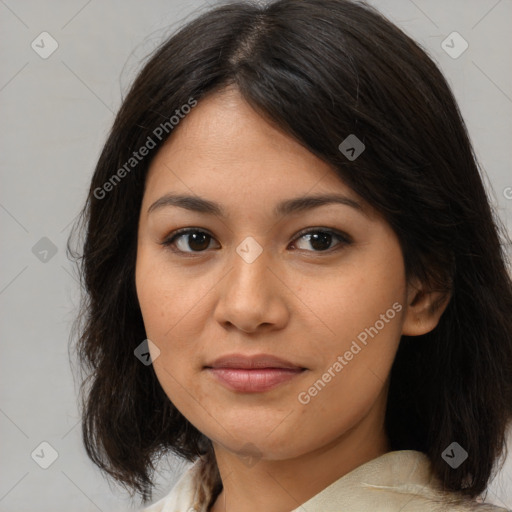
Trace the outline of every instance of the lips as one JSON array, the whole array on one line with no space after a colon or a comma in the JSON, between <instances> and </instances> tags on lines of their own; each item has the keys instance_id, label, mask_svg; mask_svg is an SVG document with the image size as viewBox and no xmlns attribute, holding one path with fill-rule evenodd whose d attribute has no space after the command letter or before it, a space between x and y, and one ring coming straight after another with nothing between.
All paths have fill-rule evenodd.
<instances>
[{"instance_id":1,"label":"lips","mask_svg":"<svg viewBox=\"0 0 512 512\"><path fill-rule=\"evenodd\" d=\"M274 368L298 370L305 369L302 367L294 364L278 357L266 354L258 354L250 356L239 354L229 354L231 355L222 356L211 363L206 365L207 368L225 368L248 369Z\"/></svg>"},{"instance_id":2,"label":"lips","mask_svg":"<svg viewBox=\"0 0 512 512\"><path fill-rule=\"evenodd\" d=\"M219 358L204 367L220 384L232 391L247 393L259 393L271 390L303 373L306 369L291 362L277 357L265 354L246 356L239 354L233 354Z\"/></svg>"}]
</instances>

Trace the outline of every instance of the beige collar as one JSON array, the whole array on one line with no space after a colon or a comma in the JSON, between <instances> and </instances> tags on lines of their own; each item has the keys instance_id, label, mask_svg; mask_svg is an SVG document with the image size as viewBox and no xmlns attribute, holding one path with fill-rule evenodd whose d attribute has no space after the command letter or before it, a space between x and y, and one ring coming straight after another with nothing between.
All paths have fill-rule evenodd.
<instances>
[{"instance_id":1,"label":"beige collar","mask_svg":"<svg viewBox=\"0 0 512 512\"><path fill-rule=\"evenodd\" d=\"M444 493L438 481L432 474L428 457L419 451L409 450L389 452L360 466L337 480L305 503L301 504L291 512L453 512L467 512L471 511L488 512L507 512L505 509L460 498L454 493ZM142 512L207 512L207 506L212 494L212 489L204 485L203 462L201 458L193 464L180 479L170 494Z\"/></svg>"}]
</instances>

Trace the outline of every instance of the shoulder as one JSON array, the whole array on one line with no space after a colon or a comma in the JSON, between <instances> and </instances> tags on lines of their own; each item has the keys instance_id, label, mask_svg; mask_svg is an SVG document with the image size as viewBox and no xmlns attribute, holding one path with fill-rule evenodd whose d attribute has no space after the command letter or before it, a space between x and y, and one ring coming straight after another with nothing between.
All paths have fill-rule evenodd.
<instances>
[{"instance_id":1,"label":"shoulder","mask_svg":"<svg viewBox=\"0 0 512 512\"><path fill-rule=\"evenodd\" d=\"M375 501L382 500L390 506L379 509L383 512L389 512L399 510L414 512L509 512L505 509L491 504L480 503L454 492L448 492L442 489L441 482L434 476L429 459L424 453L412 450L404 450L388 453L368 465L367 472L363 466L361 483L362 487L373 494Z\"/></svg>"},{"instance_id":2,"label":"shoulder","mask_svg":"<svg viewBox=\"0 0 512 512\"><path fill-rule=\"evenodd\" d=\"M340 512L362 512L378 510L380 512L430 512L508 512L504 509L490 504L482 504L468 498L461 497L457 494L443 491L439 482L432 473L428 457L421 452L410 450L389 452L360 466L335 482L293 512Z\"/></svg>"}]
</instances>

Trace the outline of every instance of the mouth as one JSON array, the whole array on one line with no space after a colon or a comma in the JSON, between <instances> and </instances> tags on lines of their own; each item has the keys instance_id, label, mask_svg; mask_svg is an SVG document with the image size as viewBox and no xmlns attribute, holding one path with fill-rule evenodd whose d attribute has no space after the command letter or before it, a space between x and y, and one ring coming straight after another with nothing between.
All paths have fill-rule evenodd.
<instances>
[{"instance_id":1,"label":"mouth","mask_svg":"<svg viewBox=\"0 0 512 512\"><path fill-rule=\"evenodd\" d=\"M232 354L217 359L203 368L220 383L230 390L245 393L259 393L272 390L278 386L295 378L307 370L307 369L280 358L265 354L246 356L239 354Z\"/></svg>"}]
</instances>

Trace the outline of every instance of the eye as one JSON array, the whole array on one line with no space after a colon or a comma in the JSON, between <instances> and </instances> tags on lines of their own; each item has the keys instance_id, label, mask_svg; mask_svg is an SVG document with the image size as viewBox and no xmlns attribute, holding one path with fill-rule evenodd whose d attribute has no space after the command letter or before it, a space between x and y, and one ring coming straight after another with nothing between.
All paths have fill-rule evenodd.
<instances>
[{"instance_id":1,"label":"eye","mask_svg":"<svg viewBox=\"0 0 512 512\"><path fill-rule=\"evenodd\" d=\"M203 252L210 248L210 244L214 239L210 234L200 229L194 228L183 228L173 233L160 244L164 246L168 247L175 252L180 253L188 253L190 254ZM352 241L349 236L330 229L317 229L301 232L295 240L304 239L313 249L313 251L303 247L296 247L301 250L306 250L310 252L326 252L338 246L343 246L350 245ZM292 246L298 246L297 242L293 242ZM333 245L335 239L339 243Z\"/></svg>"},{"instance_id":2,"label":"eye","mask_svg":"<svg viewBox=\"0 0 512 512\"><path fill-rule=\"evenodd\" d=\"M315 229L300 233L296 240L304 239L308 245L314 249L312 252L324 252L333 249L332 242L337 239L339 243L334 245L335 249L338 245L344 246L352 243L350 237L341 233L327 229ZM299 244L295 243L293 245L297 246ZM305 250L309 250L306 247ZM298 247L300 249L304 248Z\"/></svg>"},{"instance_id":3,"label":"eye","mask_svg":"<svg viewBox=\"0 0 512 512\"><path fill-rule=\"evenodd\" d=\"M210 243L214 238L206 232L198 229L185 228L177 231L168 238L162 242L162 245L167 246L176 252L182 252L189 253L202 252L209 248Z\"/></svg>"}]
</instances>

